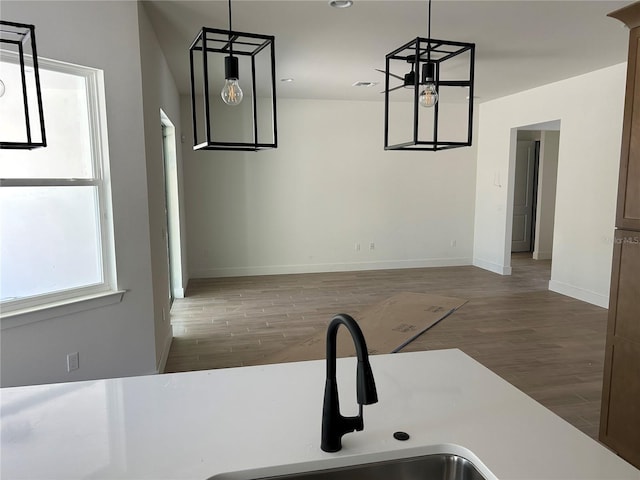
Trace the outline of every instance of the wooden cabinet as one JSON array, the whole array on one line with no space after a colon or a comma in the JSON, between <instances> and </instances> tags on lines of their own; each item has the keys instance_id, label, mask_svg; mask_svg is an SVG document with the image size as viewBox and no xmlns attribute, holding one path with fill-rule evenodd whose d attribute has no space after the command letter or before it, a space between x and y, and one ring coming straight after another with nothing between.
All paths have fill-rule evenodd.
<instances>
[{"instance_id":1,"label":"wooden cabinet","mask_svg":"<svg viewBox=\"0 0 640 480\"><path fill-rule=\"evenodd\" d=\"M617 230L615 236L614 255L607 336L600 430L600 440L610 447L629 462L640 468L640 231Z\"/></svg>"},{"instance_id":2,"label":"wooden cabinet","mask_svg":"<svg viewBox=\"0 0 640 480\"><path fill-rule=\"evenodd\" d=\"M626 95L625 102L620 173L616 225L621 228L640 230L640 26L636 26L630 33ZM636 8L640 10L640 5L634 4Z\"/></svg>"},{"instance_id":3,"label":"wooden cabinet","mask_svg":"<svg viewBox=\"0 0 640 480\"><path fill-rule=\"evenodd\" d=\"M610 296L600 428L600 440L632 464L640 468L640 2L636 2L609 15L622 21L630 28L630 38L621 155L615 239Z\"/></svg>"}]
</instances>

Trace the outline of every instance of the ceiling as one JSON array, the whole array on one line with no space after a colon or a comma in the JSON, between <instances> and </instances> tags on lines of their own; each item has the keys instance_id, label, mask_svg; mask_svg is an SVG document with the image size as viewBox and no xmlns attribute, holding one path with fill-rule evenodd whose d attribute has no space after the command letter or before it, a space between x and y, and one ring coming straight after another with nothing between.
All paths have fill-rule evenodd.
<instances>
[{"instance_id":1,"label":"ceiling","mask_svg":"<svg viewBox=\"0 0 640 480\"><path fill-rule=\"evenodd\" d=\"M432 6L432 38L476 43L476 98L481 102L507 95L626 61L628 32L622 23L605 15L632 2L628 1L602 1L448 0L434 0ZM294 82L277 84L277 97L326 99L383 100L384 75L374 69L384 69L386 54L418 36L427 37L427 0L356 0L350 9L331 8L326 0L232 0L233 30L275 36L276 78L293 78ZM189 94L189 45L203 26L228 30L227 0L145 0L144 5L181 93ZM357 81L381 82L375 87L351 87ZM597 92L595 99L602 99L602 92Z\"/></svg>"}]
</instances>

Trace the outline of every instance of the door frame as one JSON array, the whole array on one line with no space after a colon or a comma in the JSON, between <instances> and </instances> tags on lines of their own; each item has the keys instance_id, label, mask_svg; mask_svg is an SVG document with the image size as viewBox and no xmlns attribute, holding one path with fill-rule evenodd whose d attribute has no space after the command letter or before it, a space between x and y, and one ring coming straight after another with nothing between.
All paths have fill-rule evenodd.
<instances>
[{"instance_id":1,"label":"door frame","mask_svg":"<svg viewBox=\"0 0 640 480\"><path fill-rule=\"evenodd\" d=\"M162 137L162 154L166 225L166 231L168 259L169 295L171 303L174 298L184 298L184 293L182 267L182 253L179 196L179 187L176 128L164 111L160 108L160 122Z\"/></svg>"},{"instance_id":2,"label":"door frame","mask_svg":"<svg viewBox=\"0 0 640 480\"><path fill-rule=\"evenodd\" d=\"M513 227L513 215L514 205L516 154L517 146L517 134L519 130L537 130L544 131L548 130L561 131L561 122L559 119L511 128L510 135L508 182L507 200L506 207L506 226L503 251L503 256L504 274L511 275L512 271L511 262L511 251ZM535 190L536 205L539 200L538 195L540 186L539 183L539 178L536 174L536 180L537 184ZM532 248L535 249L535 238L533 235L532 240ZM539 162L536 168L539 169ZM534 212L534 218L537 213Z\"/></svg>"}]
</instances>

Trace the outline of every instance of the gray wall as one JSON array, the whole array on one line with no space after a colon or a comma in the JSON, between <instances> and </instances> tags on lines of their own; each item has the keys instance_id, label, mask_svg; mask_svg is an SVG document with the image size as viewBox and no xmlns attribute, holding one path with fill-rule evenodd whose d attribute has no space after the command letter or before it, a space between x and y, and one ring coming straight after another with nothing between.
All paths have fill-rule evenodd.
<instances>
[{"instance_id":1,"label":"gray wall","mask_svg":"<svg viewBox=\"0 0 640 480\"><path fill-rule=\"evenodd\" d=\"M175 127L177 141L180 142L181 123L180 114L180 98L174 80L162 53L156 36L143 6L139 3L140 51L142 74L143 112L145 125L144 136L146 151L146 160L152 276L157 371L163 370L169 350L172 334L170 322L169 289L166 238L167 233L165 211L165 185L162 146L162 133L160 121L160 110L164 111ZM183 278L176 279L181 288L186 287L186 249L185 228L182 229L180 242L182 246L181 271L185 273ZM182 173L181 144L178 142L177 153L178 176L180 181ZM182 209L182 218L186 217Z\"/></svg>"},{"instance_id":2,"label":"gray wall","mask_svg":"<svg viewBox=\"0 0 640 480\"><path fill-rule=\"evenodd\" d=\"M127 290L122 303L2 330L1 343L1 378L3 386L58 382L154 373L157 367L149 226L149 210L142 101L142 79L138 25L138 5L134 2L68 2L46 1L42 2L2 1L2 19L35 24L39 56L103 69L105 78L117 270L119 287ZM66 372L66 353L79 351L80 368L70 373Z\"/></svg>"}]
</instances>

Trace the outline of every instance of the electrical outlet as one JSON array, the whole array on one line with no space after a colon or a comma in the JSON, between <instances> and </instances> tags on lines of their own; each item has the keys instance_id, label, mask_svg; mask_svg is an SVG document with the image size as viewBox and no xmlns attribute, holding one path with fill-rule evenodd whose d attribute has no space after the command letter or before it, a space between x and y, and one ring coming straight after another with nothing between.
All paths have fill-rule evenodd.
<instances>
[{"instance_id":1,"label":"electrical outlet","mask_svg":"<svg viewBox=\"0 0 640 480\"><path fill-rule=\"evenodd\" d=\"M67 356L67 371L70 372L79 369L79 355L78 351L73 353L69 353Z\"/></svg>"},{"instance_id":2,"label":"electrical outlet","mask_svg":"<svg viewBox=\"0 0 640 480\"><path fill-rule=\"evenodd\" d=\"M451 247L456 247L457 243L456 240L452 240L451 243Z\"/></svg>"},{"instance_id":3,"label":"electrical outlet","mask_svg":"<svg viewBox=\"0 0 640 480\"><path fill-rule=\"evenodd\" d=\"M369 250L371 251L375 250L375 244L374 242L370 242L369 246Z\"/></svg>"},{"instance_id":4,"label":"electrical outlet","mask_svg":"<svg viewBox=\"0 0 640 480\"><path fill-rule=\"evenodd\" d=\"M361 250L361 246L360 243L356 243L355 246L355 251L358 252Z\"/></svg>"}]
</instances>

